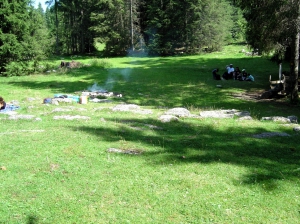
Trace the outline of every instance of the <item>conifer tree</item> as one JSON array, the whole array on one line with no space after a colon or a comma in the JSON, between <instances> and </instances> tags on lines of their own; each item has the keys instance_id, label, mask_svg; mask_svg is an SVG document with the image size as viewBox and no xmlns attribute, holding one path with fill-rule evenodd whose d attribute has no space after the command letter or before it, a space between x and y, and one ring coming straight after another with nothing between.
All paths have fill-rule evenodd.
<instances>
[{"instance_id":1,"label":"conifer tree","mask_svg":"<svg viewBox=\"0 0 300 224\"><path fill-rule=\"evenodd\" d=\"M291 82L291 102L295 105L298 101L298 83L299 51L299 36L300 14L300 0L288 0L284 1L280 0L236 0L244 11L244 14L247 21L247 27L246 36L247 40L252 47L258 49L263 52L269 52L272 50L276 49L286 55L290 62L291 66L290 78Z\"/></svg>"}]
</instances>

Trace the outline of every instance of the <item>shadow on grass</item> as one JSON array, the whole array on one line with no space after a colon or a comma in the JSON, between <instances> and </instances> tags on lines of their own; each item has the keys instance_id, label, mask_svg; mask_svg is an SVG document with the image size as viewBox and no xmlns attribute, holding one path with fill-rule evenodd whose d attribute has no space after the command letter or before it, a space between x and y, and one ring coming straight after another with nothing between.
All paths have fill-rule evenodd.
<instances>
[{"instance_id":1,"label":"shadow on grass","mask_svg":"<svg viewBox=\"0 0 300 224\"><path fill-rule=\"evenodd\" d=\"M33 215L29 215L27 218L26 224L35 224L39 223L39 220L37 216Z\"/></svg>"},{"instance_id":2,"label":"shadow on grass","mask_svg":"<svg viewBox=\"0 0 300 224\"><path fill-rule=\"evenodd\" d=\"M122 102L133 103L146 106L159 107L216 108L248 110L265 112L264 116L268 116L276 110L283 115L289 115L291 108L288 111L280 105L272 105L272 109L268 108L265 103L248 101L238 99L233 95L249 92L256 92L263 91L269 88L268 80L270 74L277 74L277 66L268 60L256 57L247 57L227 59L209 59L197 56L192 57L144 58L128 58L122 62L123 67L107 69L92 67L94 66L71 70L60 77L56 75L51 79L50 75L46 82L41 79L38 81L16 81L8 83L14 86L18 86L31 89L48 89L54 93L72 93L85 90L96 82L103 90L119 92L123 94ZM213 80L211 72L213 68L220 67L220 73L223 73L225 69L225 64L233 63L241 68L245 68L255 76L256 82L242 82L230 80L226 81L219 81ZM220 83L223 88L216 88Z\"/></svg>"},{"instance_id":3,"label":"shadow on grass","mask_svg":"<svg viewBox=\"0 0 300 224\"><path fill-rule=\"evenodd\" d=\"M112 147L118 147L120 138L132 143L141 143L155 149L151 151L143 150L142 156L152 164L157 165L171 164L176 165L180 165L186 163L197 163L201 164L216 163L232 164L245 167L249 170L249 174L245 175L238 184L250 185L258 183L263 185L266 190L274 190L277 186L276 180L293 180L298 181L300 174L299 170L300 152L298 148L300 141L296 133L290 137L276 137L261 139L253 138L254 134L266 132L265 128L246 128L237 126L236 128L224 130L218 127L214 127L209 124L205 124L199 120L196 125L188 123L188 120L183 120L178 122L162 123L152 119L145 119L115 120L115 119L110 122L116 122L119 129L113 129L98 127L81 127L80 130L92 135L99 136L101 141L111 142ZM149 129L147 124L153 125L162 129Z\"/></svg>"}]
</instances>

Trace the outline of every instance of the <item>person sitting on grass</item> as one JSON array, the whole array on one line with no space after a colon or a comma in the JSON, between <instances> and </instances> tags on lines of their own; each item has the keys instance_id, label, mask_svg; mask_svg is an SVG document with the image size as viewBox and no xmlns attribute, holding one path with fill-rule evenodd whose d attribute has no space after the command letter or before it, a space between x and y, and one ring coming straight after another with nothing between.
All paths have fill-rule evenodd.
<instances>
[{"instance_id":1,"label":"person sitting on grass","mask_svg":"<svg viewBox=\"0 0 300 224\"><path fill-rule=\"evenodd\" d=\"M220 75L218 73L219 69L217 68L212 71L213 77L213 79L217 80L221 80Z\"/></svg>"},{"instance_id":2,"label":"person sitting on grass","mask_svg":"<svg viewBox=\"0 0 300 224\"><path fill-rule=\"evenodd\" d=\"M247 77L247 74L245 69L242 69L242 70L236 78L236 79L240 81L244 81Z\"/></svg>"},{"instance_id":3,"label":"person sitting on grass","mask_svg":"<svg viewBox=\"0 0 300 224\"><path fill-rule=\"evenodd\" d=\"M241 72L239 68L240 67L236 67L234 70L233 77L234 80L238 80L239 75L240 77Z\"/></svg>"},{"instance_id":4,"label":"person sitting on grass","mask_svg":"<svg viewBox=\"0 0 300 224\"><path fill-rule=\"evenodd\" d=\"M6 107L6 103L3 98L4 97L0 97L0 110L4 110Z\"/></svg>"},{"instance_id":5,"label":"person sitting on grass","mask_svg":"<svg viewBox=\"0 0 300 224\"><path fill-rule=\"evenodd\" d=\"M233 64L228 65L230 66L226 66L226 70L227 70L222 76L224 79L229 80L227 79L232 79L233 77L234 70L233 65Z\"/></svg>"},{"instance_id":6,"label":"person sitting on grass","mask_svg":"<svg viewBox=\"0 0 300 224\"><path fill-rule=\"evenodd\" d=\"M249 73L248 72L247 77L245 80L246 81L254 81L254 77Z\"/></svg>"},{"instance_id":7,"label":"person sitting on grass","mask_svg":"<svg viewBox=\"0 0 300 224\"><path fill-rule=\"evenodd\" d=\"M247 77L247 73L245 69L242 69L242 78L241 76L242 80L243 82Z\"/></svg>"}]
</instances>

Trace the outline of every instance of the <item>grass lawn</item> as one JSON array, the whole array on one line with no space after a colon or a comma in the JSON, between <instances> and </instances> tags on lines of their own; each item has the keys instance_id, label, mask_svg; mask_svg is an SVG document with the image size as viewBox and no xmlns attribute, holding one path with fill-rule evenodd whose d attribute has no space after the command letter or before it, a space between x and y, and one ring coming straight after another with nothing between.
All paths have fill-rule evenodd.
<instances>
[{"instance_id":1,"label":"grass lawn","mask_svg":"<svg viewBox=\"0 0 300 224\"><path fill-rule=\"evenodd\" d=\"M294 115L300 117L299 106L291 106L286 98L270 101L248 100L235 96L258 95L269 88L269 75L278 78L278 66L266 58L245 56L241 51L245 46L232 45L219 52L195 56L161 57L127 57L106 59L79 57L75 59L89 66L62 72L57 69L61 59L47 61L56 67L54 72L21 77L1 78L1 95L8 102L16 99L20 104L19 115L33 115L36 119L9 119L7 114L0 114L1 131L0 170L0 223L275 223L300 223L300 140L298 132L293 131L293 126L271 121L261 121L261 117ZM73 94L91 87L95 82L105 90L121 93L123 97L114 99L107 103L70 104L64 103L57 105L43 104L43 99L58 93ZM198 118L181 118L175 122L163 123L157 118L168 110L175 107L184 107L197 116L203 110L220 109L234 109L250 112L253 120ZM225 66L231 63L253 74L256 82L222 81L212 80L211 70L219 66L221 75L225 70ZM121 103L136 104L154 113L148 114L125 112L113 112L111 108ZM253 134L276 132L288 133L290 137L253 138ZM68 120L53 118L62 115L85 115L90 119ZM107 152L111 148L126 150L134 150L141 153L135 155ZM283 70L287 70L289 65L283 65ZM222 89L215 86L222 85Z\"/></svg>"}]
</instances>

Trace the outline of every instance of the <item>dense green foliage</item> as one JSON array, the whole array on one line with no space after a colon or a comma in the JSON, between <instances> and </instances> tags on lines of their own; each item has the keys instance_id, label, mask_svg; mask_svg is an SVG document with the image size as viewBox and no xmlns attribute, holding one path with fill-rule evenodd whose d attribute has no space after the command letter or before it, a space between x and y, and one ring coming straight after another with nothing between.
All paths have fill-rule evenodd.
<instances>
[{"instance_id":1,"label":"dense green foliage","mask_svg":"<svg viewBox=\"0 0 300 224\"><path fill-rule=\"evenodd\" d=\"M179 51L189 53L195 53L200 52L204 49L214 50L218 50L227 43L242 36L242 27L237 24L243 24L243 18L235 15L241 15L239 9L224 0L204 1L195 0L183 1L176 0L170 1L132 1L114 1L112 5L107 2L99 4L99 10L92 14L92 19L97 24L91 28L97 32L101 40L107 44L106 51L111 54L126 54L128 50L136 49L145 51L149 54L153 55L172 55ZM134 34L130 37L130 31Z\"/></svg>"},{"instance_id":2,"label":"dense green foliage","mask_svg":"<svg viewBox=\"0 0 300 224\"><path fill-rule=\"evenodd\" d=\"M33 8L30 0L24 1L13 0L1 2L1 31L0 35L1 45L0 69L1 75L20 75L27 74L36 70L40 60L46 55L55 54L89 54L95 52L95 41L105 45L103 53L107 55L124 55L137 52L152 55L172 55L180 53L193 54L203 51L211 51L220 50L225 44L242 39L244 22L239 9L229 0L192 0L184 1L176 0L168 1L162 0L158 1L130 0L87 0L83 1L57 0L46 0L48 7L44 13L40 5L38 9ZM34 61L34 67L30 68L28 63Z\"/></svg>"},{"instance_id":3,"label":"dense green foliage","mask_svg":"<svg viewBox=\"0 0 300 224\"><path fill-rule=\"evenodd\" d=\"M144 3L143 33L146 44L151 54L168 55L173 54L175 48L184 48L185 52L194 53L201 51L204 48L209 48L212 50L218 50L223 46L228 35L231 35L230 31L232 27L231 14L232 9L229 5L227 1L219 0L212 1L208 0L204 1L195 0L183 1L178 0L170 1L163 1L153 0Z\"/></svg>"},{"instance_id":4,"label":"dense green foliage","mask_svg":"<svg viewBox=\"0 0 300 224\"><path fill-rule=\"evenodd\" d=\"M20 1L16 0L10 1L5 0L0 3L0 46L0 73L5 76L20 75L27 74L31 72L28 67L28 61L35 61L39 60L48 53L48 46L50 46L47 29L41 8L35 9L29 5L30 1Z\"/></svg>"},{"instance_id":5,"label":"dense green foliage","mask_svg":"<svg viewBox=\"0 0 300 224\"><path fill-rule=\"evenodd\" d=\"M275 49L278 53L279 59L283 59L286 48L291 48L294 44L293 39L294 41L296 30L296 19L298 15L298 9L295 2L290 0L286 1L278 0L269 0L265 1L255 0L238 0L239 4L244 11L244 15L247 21L246 37L249 44L255 48L259 48L260 51L269 52ZM288 59L290 59L292 55L288 55ZM291 53L290 49L288 52Z\"/></svg>"},{"instance_id":6,"label":"dense green foliage","mask_svg":"<svg viewBox=\"0 0 300 224\"><path fill-rule=\"evenodd\" d=\"M291 63L290 78L293 86L293 90L291 96L291 103L298 104L298 87L299 65L299 59L300 21L300 0L267 0L263 1L257 0L237 0L239 4L244 11L245 17L247 21L247 25L246 38L251 46L258 49L262 52L269 52L273 50L276 50L275 59L280 63L283 59L287 59Z\"/></svg>"}]
</instances>

